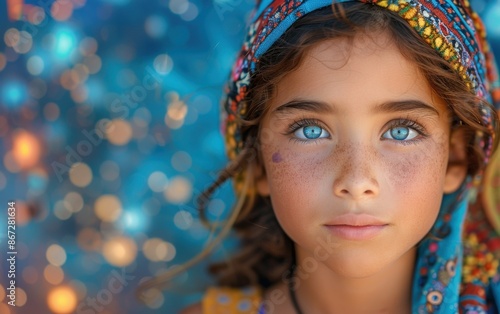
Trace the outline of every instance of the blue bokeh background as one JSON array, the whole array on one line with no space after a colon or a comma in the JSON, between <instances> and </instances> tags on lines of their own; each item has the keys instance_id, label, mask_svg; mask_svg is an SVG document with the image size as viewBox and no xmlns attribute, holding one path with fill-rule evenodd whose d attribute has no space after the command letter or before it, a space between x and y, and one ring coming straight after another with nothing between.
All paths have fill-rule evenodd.
<instances>
[{"instance_id":1,"label":"blue bokeh background","mask_svg":"<svg viewBox=\"0 0 500 314\"><path fill-rule=\"evenodd\" d=\"M226 162L223 140L219 131L219 105L223 87L244 35L245 24L253 4L253 0L102 0L98 1L74 0L9 0L0 4L0 209L0 257L0 313L175 313L187 304L197 301L211 280L205 271L207 263L225 257L237 243L230 237L211 257L177 278L175 288L153 296L148 304L140 304L133 295L140 280L183 263L197 254L212 236L200 225L194 199L213 179ZM16 264L17 308L9 306L5 292L8 287L7 240L7 201L16 201ZM500 56L500 1L472 0L473 5L484 19L493 49ZM226 184L215 195L208 208L209 219L223 219L234 199L230 186ZM23 4L18 12L15 3ZM105 139L99 138L100 129Z\"/></svg>"}]
</instances>

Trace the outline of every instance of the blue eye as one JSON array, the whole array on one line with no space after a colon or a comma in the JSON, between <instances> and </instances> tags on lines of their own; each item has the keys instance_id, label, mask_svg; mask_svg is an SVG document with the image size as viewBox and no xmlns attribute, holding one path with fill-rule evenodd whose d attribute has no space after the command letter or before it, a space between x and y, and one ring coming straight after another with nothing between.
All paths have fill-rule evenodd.
<instances>
[{"instance_id":1,"label":"blue eye","mask_svg":"<svg viewBox=\"0 0 500 314\"><path fill-rule=\"evenodd\" d=\"M321 138L328 137L331 135L325 130L317 125L307 125L309 126L304 126L297 129L294 133L294 134L298 139L305 140L311 140Z\"/></svg>"},{"instance_id":2,"label":"blue eye","mask_svg":"<svg viewBox=\"0 0 500 314\"><path fill-rule=\"evenodd\" d=\"M419 132L418 132L412 128L405 126L399 126L392 128L387 131L383 134L383 138L392 139L399 141L408 141L413 139L419 135Z\"/></svg>"}]
</instances>

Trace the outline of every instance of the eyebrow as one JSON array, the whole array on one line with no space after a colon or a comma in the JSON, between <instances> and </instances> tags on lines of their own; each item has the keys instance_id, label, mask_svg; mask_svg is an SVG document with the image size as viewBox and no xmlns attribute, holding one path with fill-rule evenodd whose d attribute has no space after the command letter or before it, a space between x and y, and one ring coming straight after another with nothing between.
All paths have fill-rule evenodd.
<instances>
[{"instance_id":1,"label":"eyebrow","mask_svg":"<svg viewBox=\"0 0 500 314\"><path fill-rule=\"evenodd\" d=\"M433 115L441 116L435 107L422 101L414 99L410 99L408 100L389 101L379 104L370 110L372 114L398 112L408 112L415 111L422 112L424 111ZM295 99L275 108L272 112L278 115L284 115L292 113L295 111L306 111L327 114L336 114L340 112L335 105L329 105L328 103L314 100L307 100Z\"/></svg>"}]
</instances>

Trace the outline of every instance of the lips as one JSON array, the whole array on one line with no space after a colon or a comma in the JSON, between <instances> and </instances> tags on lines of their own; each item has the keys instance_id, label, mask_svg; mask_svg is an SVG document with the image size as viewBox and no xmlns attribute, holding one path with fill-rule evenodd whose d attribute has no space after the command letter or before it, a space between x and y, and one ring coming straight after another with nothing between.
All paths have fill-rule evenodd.
<instances>
[{"instance_id":1,"label":"lips","mask_svg":"<svg viewBox=\"0 0 500 314\"><path fill-rule=\"evenodd\" d=\"M373 216L365 214L345 214L337 217L333 220L325 225L328 230L338 237L349 240L367 240L375 237L385 230L389 224Z\"/></svg>"}]
</instances>

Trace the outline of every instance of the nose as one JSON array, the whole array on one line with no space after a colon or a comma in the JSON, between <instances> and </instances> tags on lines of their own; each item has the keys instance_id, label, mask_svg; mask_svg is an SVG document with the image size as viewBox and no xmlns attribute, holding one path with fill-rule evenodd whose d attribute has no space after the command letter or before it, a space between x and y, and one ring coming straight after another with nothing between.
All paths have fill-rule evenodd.
<instances>
[{"instance_id":1,"label":"nose","mask_svg":"<svg viewBox=\"0 0 500 314\"><path fill-rule=\"evenodd\" d=\"M376 177L376 154L368 148L363 148L359 146L344 150L345 155L338 154L335 162L337 170L333 186L334 194L338 197L346 199L357 200L374 197L379 194L379 183Z\"/></svg>"}]
</instances>

